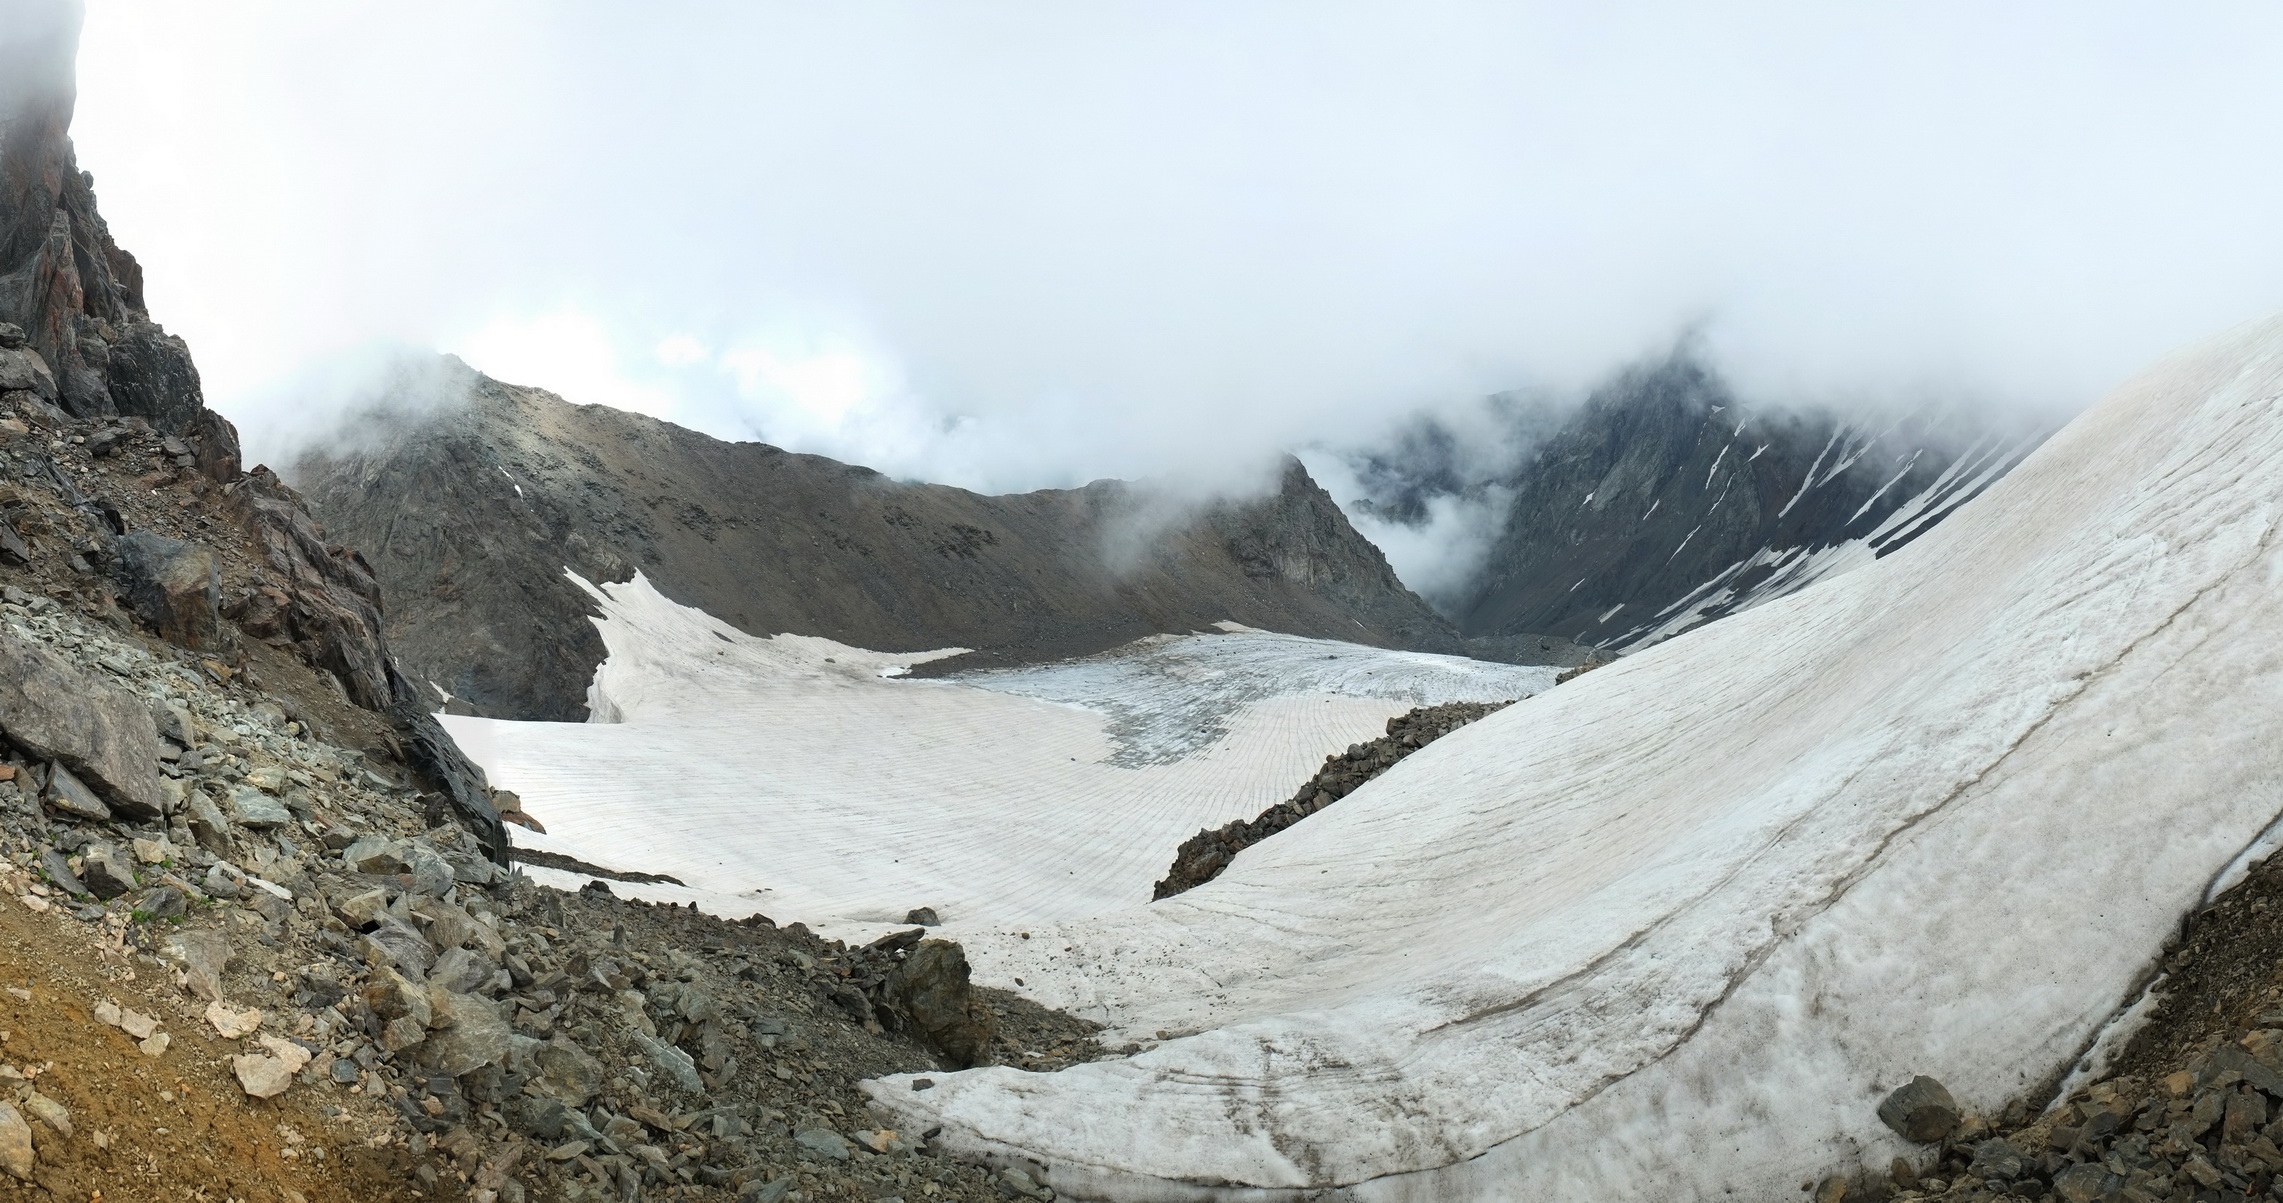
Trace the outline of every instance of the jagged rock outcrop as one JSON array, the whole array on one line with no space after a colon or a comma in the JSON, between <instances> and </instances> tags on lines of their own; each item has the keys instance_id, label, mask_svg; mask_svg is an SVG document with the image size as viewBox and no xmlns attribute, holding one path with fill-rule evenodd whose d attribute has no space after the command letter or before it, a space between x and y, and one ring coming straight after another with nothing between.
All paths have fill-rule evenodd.
<instances>
[{"instance_id":1,"label":"jagged rock outcrop","mask_svg":"<svg viewBox=\"0 0 2283 1203\"><path fill-rule=\"evenodd\" d=\"M387 636L409 675L479 714L528 719L584 719L590 677L604 654L585 596L563 573L621 582L639 567L664 594L756 634L800 632L890 652L961 646L980 650L960 667L1092 653L1150 633L1205 629L1222 620L1293 633L1447 652L1464 650L1451 627L1408 590L1296 462L1287 463L1278 490L1261 500L1197 505L1124 481L1001 497L891 480L869 469L755 443L728 443L654 419L491 381L453 362L425 385L440 395L360 419L354 448L309 456L291 471L332 534L366 550L387 597Z\"/></svg>"},{"instance_id":2,"label":"jagged rock outcrop","mask_svg":"<svg viewBox=\"0 0 2283 1203\"><path fill-rule=\"evenodd\" d=\"M198 376L186 346L151 320L144 301L142 271L134 257L116 244L96 207L92 174L79 169L68 133L76 96L73 69L80 17L75 5L17 3L5 11L14 28L0 43L0 320L21 328L45 372L29 387L77 417L141 415L159 429L213 443L215 454L235 456L235 438L204 408Z\"/></svg>"},{"instance_id":3,"label":"jagged rock outcrop","mask_svg":"<svg viewBox=\"0 0 2283 1203\"><path fill-rule=\"evenodd\" d=\"M394 669L382 632L379 587L360 555L327 539L300 499L264 468L243 472L236 429L206 405L187 346L150 319L139 263L115 242L96 205L92 175L79 169L69 131L76 94L74 59L83 12L70 0L0 1L0 439L20 451L8 469L29 487L0 486L0 562L42 570L42 551L57 553L73 577L111 570L103 604L120 601L165 639L232 661L236 634L214 617L219 608L246 637L285 646L332 678L357 706L393 714L415 750L439 744L422 759L455 809L504 862L506 842L479 771L458 755ZM224 571L230 552L249 542L262 549L262 565ZM40 503L50 495L81 517L59 525ZM203 525L188 528L179 521L194 506ZM163 489L174 497L171 508L149 504Z\"/></svg>"}]
</instances>

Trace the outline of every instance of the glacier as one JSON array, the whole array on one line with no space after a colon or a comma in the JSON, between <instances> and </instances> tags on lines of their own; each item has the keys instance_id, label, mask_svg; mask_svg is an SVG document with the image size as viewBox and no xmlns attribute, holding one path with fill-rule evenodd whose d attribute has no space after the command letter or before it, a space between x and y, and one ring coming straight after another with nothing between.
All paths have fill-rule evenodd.
<instances>
[{"instance_id":1,"label":"glacier","mask_svg":"<svg viewBox=\"0 0 2283 1203\"><path fill-rule=\"evenodd\" d=\"M1882 1094L1919 1073L1939 1077L1966 1106L1989 1111L2094 1062L2138 1007L2167 936L2247 858L2274 846L2283 799L2283 486L2283 319L2250 326L2174 356L2105 398L1940 525L1878 561L1643 650L1435 742L1325 812L1241 854L1219 879L1175 898L1015 933L963 933L980 976L1104 1022L1145 1051L1044 1075L997 1067L868 1085L877 1107L967 1154L1022 1166L1066 1196L1104 1199L1389 1200L1779 1197L1808 1179L1913 1152L1874 1118Z\"/></svg>"},{"instance_id":2,"label":"glacier","mask_svg":"<svg viewBox=\"0 0 2283 1203\"><path fill-rule=\"evenodd\" d=\"M516 844L606 868L670 876L685 884L611 882L614 892L740 918L758 912L838 937L863 940L927 906L953 931L1073 919L1147 902L1183 838L1282 802L1330 753L1382 734L1386 720L1421 705L1521 698L1550 688L1556 671L1220 626L1216 632L1158 636L1080 660L930 679L905 677L910 666L959 652L879 653L805 635L754 636L665 597L639 573L625 583L589 585L607 654L589 690L589 723L530 722L438 716L497 786L515 791L548 831L510 830ZM529 868L536 880L574 890L590 878L562 869Z\"/></svg>"}]
</instances>

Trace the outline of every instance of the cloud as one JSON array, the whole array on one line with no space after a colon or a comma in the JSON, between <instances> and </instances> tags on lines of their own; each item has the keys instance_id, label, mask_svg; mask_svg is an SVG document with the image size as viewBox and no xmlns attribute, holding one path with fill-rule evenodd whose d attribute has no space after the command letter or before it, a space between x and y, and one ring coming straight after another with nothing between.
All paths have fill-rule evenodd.
<instances>
[{"instance_id":1,"label":"cloud","mask_svg":"<svg viewBox=\"0 0 2283 1203\"><path fill-rule=\"evenodd\" d=\"M455 351L513 381L987 490L1067 485L1102 475L1253 479L1277 449L1361 437L1402 415L1521 386L1572 392L1701 319L1710 356L1751 396L1959 395L2066 409L2168 348L2283 304L2283 164L2261 151L2283 119L2269 66L2283 45L2283 8L2215 2L2151 17L2138 3L1765 4L1333 3L603 5L91 0L77 134L117 236L145 262L154 314L190 341L218 406L250 421L252 399L318 361L379 341Z\"/></svg>"}]
</instances>

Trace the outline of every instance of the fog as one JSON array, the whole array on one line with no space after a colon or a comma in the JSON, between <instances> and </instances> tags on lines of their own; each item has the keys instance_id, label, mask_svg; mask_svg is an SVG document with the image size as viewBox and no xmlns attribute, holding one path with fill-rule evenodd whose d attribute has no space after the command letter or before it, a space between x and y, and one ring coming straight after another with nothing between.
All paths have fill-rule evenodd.
<instances>
[{"instance_id":1,"label":"fog","mask_svg":"<svg viewBox=\"0 0 2283 1203\"><path fill-rule=\"evenodd\" d=\"M1815 400L1926 393L1992 405L2070 408L2178 343L2283 305L2283 166L2268 150L2283 114L2271 67L2283 45L2283 10L2267 4L1831 4L1271 3L484 4L90 0L75 136L116 236L144 262L153 315L190 341L214 404L240 422L255 453L276 453L384 347L453 352L498 378L918 477L997 491L1074 483L1105 475L1259 480L1283 449L1358 445L1509 388L1566 396L1691 328L1747 395Z\"/></svg>"}]
</instances>

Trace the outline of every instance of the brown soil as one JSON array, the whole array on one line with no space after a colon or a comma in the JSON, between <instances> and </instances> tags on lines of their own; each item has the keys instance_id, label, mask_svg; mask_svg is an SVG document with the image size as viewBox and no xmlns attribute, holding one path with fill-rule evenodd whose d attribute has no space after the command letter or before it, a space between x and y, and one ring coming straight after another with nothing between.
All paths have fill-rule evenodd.
<instances>
[{"instance_id":1,"label":"brown soil","mask_svg":"<svg viewBox=\"0 0 2283 1203\"><path fill-rule=\"evenodd\" d=\"M98 945L79 924L8 900L0 905L0 985L31 995L0 994L0 1060L33 1079L38 1090L68 1107L74 1134L68 1139L33 1120L39 1161L32 1184L0 1175L0 1197L127 1203L138 1200L242 1200L246 1203L395 1200L420 1197L408 1187L410 1159L402 1147L369 1148L374 1136L399 1130L374 1104L339 1087L297 1088L269 1102L246 1098L227 1065L238 1046L218 1039L193 999L178 990L165 971ZM97 1021L91 1011L104 1000L159 1018L172 1043L159 1057L146 1057L125 1033Z\"/></svg>"}]
</instances>

